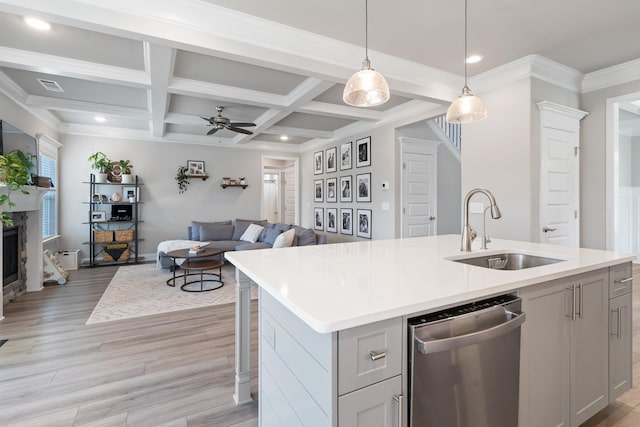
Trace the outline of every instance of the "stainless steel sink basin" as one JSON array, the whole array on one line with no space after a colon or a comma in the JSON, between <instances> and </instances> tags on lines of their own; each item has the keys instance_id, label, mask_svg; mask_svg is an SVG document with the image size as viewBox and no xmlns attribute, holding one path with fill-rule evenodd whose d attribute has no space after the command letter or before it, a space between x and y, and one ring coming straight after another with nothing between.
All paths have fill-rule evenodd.
<instances>
[{"instance_id":1,"label":"stainless steel sink basin","mask_svg":"<svg viewBox=\"0 0 640 427\"><path fill-rule=\"evenodd\" d=\"M563 261L565 260L520 253L500 253L498 254L486 255L475 257L456 259L452 259L452 261L458 262L485 268L505 270L519 270L551 264Z\"/></svg>"}]
</instances>

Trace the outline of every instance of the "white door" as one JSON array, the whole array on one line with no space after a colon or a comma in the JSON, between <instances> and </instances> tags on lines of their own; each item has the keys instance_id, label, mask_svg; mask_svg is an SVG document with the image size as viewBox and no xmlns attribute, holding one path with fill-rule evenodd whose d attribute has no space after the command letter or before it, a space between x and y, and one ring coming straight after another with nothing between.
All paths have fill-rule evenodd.
<instances>
[{"instance_id":1,"label":"white door","mask_svg":"<svg viewBox=\"0 0 640 427\"><path fill-rule=\"evenodd\" d=\"M296 168L294 164L286 166L284 173L284 222L287 224L296 224L296 184L297 180L296 175Z\"/></svg>"},{"instance_id":2,"label":"white door","mask_svg":"<svg viewBox=\"0 0 640 427\"><path fill-rule=\"evenodd\" d=\"M437 232L436 204L437 200L437 172L436 168L437 160L437 146L430 143L420 144L413 143L409 144L403 142L402 147L402 237L434 236Z\"/></svg>"},{"instance_id":3,"label":"white door","mask_svg":"<svg viewBox=\"0 0 640 427\"><path fill-rule=\"evenodd\" d=\"M274 223L280 222L280 212L279 207L280 203L278 174L270 173L265 173L263 179L263 215L269 222Z\"/></svg>"},{"instance_id":4,"label":"white door","mask_svg":"<svg viewBox=\"0 0 640 427\"><path fill-rule=\"evenodd\" d=\"M540 201L539 224L539 242L576 247L580 245L579 182L579 121L586 113L570 108L542 101L538 106L540 110Z\"/></svg>"}]
</instances>

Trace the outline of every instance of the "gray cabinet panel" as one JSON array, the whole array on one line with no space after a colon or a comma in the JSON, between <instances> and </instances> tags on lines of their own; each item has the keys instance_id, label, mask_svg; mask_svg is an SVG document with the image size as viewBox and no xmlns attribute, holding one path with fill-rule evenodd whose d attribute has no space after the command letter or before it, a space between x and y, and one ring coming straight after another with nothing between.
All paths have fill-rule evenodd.
<instances>
[{"instance_id":1,"label":"gray cabinet panel","mask_svg":"<svg viewBox=\"0 0 640 427\"><path fill-rule=\"evenodd\" d=\"M400 416L398 412L401 409L398 402L393 397L401 395L401 377L397 376L384 381L347 394L340 397L338 402L339 412L339 426L352 427L398 427L398 420Z\"/></svg>"},{"instance_id":2,"label":"gray cabinet panel","mask_svg":"<svg viewBox=\"0 0 640 427\"><path fill-rule=\"evenodd\" d=\"M631 387L632 375L632 306L632 293L628 293L610 300L609 323L610 334L609 335L609 402L612 402L619 397Z\"/></svg>"}]
</instances>

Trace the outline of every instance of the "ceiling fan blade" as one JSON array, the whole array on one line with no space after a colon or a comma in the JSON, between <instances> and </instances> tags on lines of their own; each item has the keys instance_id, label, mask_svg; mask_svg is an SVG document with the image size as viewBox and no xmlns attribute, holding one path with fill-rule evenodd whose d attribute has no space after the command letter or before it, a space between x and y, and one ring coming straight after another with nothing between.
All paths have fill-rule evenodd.
<instances>
[{"instance_id":1,"label":"ceiling fan blade","mask_svg":"<svg viewBox=\"0 0 640 427\"><path fill-rule=\"evenodd\" d=\"M239 127L245 127L256 126L256 124L255 123L243 122L236 122L234 123L230 123L230 126Z\"/></svg>"},{"instance_id":2,"label":"ceiling fan blade","mask_svg":"<svg viewBox=\"0 0 640 427\"><path fill-rule=\"evenodd\" d=\"M213 118L199 117L206 121L210 123L212 123L211 119Z\"/></svg>"},{"instance_id":3,"label":"ceiling fan blade","mask_svg":"<svg viewBox=\"0 0 640 427\"><path fill-rule=\"evenodd\" d=\"M233 131L249 135L251 135L254 133L245 129L239 128L230 125L226 127L226 128L232 131Z\"/></svg>"},{"instance_id":4,"label":"ceiling fan blade","mask_svg":"<svg viewBox=\"0 0 640 427\"><path fill-rule=\"evenodd\" d=\"M218 131L219 129L216 127L212 128L208 133L207 131L207 135L211 135Z\"/></svg>"}]
</instances>

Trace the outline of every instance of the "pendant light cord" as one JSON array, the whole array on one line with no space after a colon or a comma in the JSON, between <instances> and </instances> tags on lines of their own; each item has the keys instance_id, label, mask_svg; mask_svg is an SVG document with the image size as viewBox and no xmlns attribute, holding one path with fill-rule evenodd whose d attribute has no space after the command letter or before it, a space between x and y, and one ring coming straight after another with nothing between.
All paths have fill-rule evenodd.
<instances>
[{"instance_id":1,"label":"pendant light cord","mask_svg":"<svg viewBox=\"0 0 640 427\"><path fill-rule=\"evenodd\" d=\"M365 55L367 61L368 59L368 9L368 0L365 0Z\"/></svg>"},{"instance_id":2,"label":"pendant light cord","mask_svg":"<svg viewBox=\"0 0 640 427\"><path fill-rule=\"evenodd\" d=\"M467 87L467 29L468 25L467 20L467 8L468 0L465 0L464 19L465 30L464 35L464 67L465 83L465 87Z\"/></svg>"}]
</instances>

